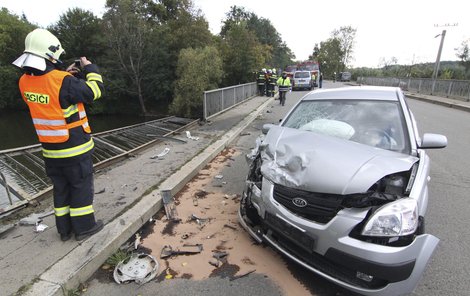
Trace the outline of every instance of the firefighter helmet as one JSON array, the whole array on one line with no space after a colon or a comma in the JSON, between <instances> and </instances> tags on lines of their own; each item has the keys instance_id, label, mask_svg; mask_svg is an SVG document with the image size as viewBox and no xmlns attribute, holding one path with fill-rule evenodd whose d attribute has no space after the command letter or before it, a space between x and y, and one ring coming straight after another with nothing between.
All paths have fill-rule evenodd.
<instances>
[{"instance_id":1,"label":"firefighter helmet","mask_svg":"<svg viewBox=\"0 0 470 296\"><path fill-rule=\"evenodd\" d=\"M35 68L39 70L45 70L46 65L44 58L54 63L61 63L59 57L64 51L60 42L56 36L55 36L47 30L38 28L28 34L25 39L25 49L23 55L13 62L13 64L21 68L25 66Z\"/></svg>"}]
</instances>

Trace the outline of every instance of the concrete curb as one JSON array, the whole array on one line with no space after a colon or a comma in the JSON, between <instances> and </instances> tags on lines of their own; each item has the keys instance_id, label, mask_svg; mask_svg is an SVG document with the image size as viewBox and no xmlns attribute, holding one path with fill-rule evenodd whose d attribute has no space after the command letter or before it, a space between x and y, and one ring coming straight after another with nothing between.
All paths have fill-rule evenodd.
<instances>
[{"instance_id":1,"label":"concrete curb","mask_svg":"<svg viewBox=\"0 0 470 296\"><path fill-rule=\"evenodd\" d=\"M470 112L470 106L451 101L438 100L425 97L410 93L407 93L406 96L410 98L422 101L439 105L464 111L469 112Z\"/></svg>"},{"instance_id":2,"label":"concrete curb","mask_svg":"<svg viewBox=\"0 0 470 296\"><path fill-rule=\"evenodd\" d=\"M29 296L42 295L49 295L58 296L67 295L67 290L74 290L79 284L88 280L107 258L111 255L146 223L156 213L162 208L160 190L171 190L172 194L176 194L209 162L231 143L249 125L254 121L257 117L275 98L271 97L230 130L196 156L179 170L162 182L160 186L149 194L143 197L135 205L120 216L105 225L103 230L84 241L68 254L54 264L40 276L24 294Z\"/></svg>"}]
</instances>

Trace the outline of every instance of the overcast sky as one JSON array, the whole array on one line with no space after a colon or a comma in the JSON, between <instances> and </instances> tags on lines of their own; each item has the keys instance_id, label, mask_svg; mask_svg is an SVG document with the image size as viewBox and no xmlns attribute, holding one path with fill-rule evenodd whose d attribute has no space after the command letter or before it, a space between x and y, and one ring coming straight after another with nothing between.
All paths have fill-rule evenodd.
<instances>
[{"instance_id":1,"label":"overcast sky","mask_svg":"<svg viewBox=\"0 0 470 296\"><path fill-rule=\"evenodd\" d=\"M314 45L331 37L331 32L343 26L350 26L357 29L353 66L377 67L382 59L389 60L393 57L397 58L399 64L407 64L427 62L436 62L441 36L434 37L446 30L441 60L457 60L455 48L460 47L462 42L470 39L470 1L466 0L397 0L391 1L369 0L335 0L331 1L301 0L193 0L196 7L201 9L207 20L212 33L216 34L220 32L221 23L229 9L233 5L241 6L261 17L269 19L298 60L304 60L312 53ZM43 27L56 22L68 8L78 7L88 10L101 17L104 10L105 0L52 0L48 1L24 0L0 0L0 7L5 7L17 15L25 14L28 20Z\"/></svg>"}]
</instances>

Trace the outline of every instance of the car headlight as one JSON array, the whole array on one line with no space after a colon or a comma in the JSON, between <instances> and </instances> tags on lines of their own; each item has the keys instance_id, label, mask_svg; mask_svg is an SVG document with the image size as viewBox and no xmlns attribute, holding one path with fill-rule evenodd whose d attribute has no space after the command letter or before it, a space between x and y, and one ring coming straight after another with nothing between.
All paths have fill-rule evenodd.
<instances>
[{"instance_id":1,"label":"car headlight","mask_svg":"<svg viewBox=\"0 0 470 296\"><path fill-rule=\"evenodd\" d=\"M391 237L396 236L404 236L409 235L415 232L418 226L418 208L417 203L414 199L406 198L401 199L387 204L378 209L369 219L362 230L362 235L369 236Z\"/></svg>"}]
</instances>

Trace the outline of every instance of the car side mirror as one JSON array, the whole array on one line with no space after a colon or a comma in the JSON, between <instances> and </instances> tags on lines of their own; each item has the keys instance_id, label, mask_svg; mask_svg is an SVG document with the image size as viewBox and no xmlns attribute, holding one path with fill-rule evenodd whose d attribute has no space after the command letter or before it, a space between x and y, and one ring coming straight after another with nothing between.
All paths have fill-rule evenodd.
<instances>
[{"instance_id":1,"label":"car side mirror","mask_svg":"<svg viewBox=\"0 0 470 296\"><path fill-rule=\"evenodd\" d=\"M276 125L272 124L264 124L262 128L262 133L266 135L270 129L274 126Z\"/></svg>"},{"instance_id":2,"label":"car side mirror","mask_svg":"<svg viewBox=\"0 0 470 296\"><path fill-rule=\"evenodd\" d=\"M447 137L439 134L425 133L422 138L421 142L418 146L419 148L424 149L436 149L443 148L447 146Z\"/></svg>"}]
</instances>

